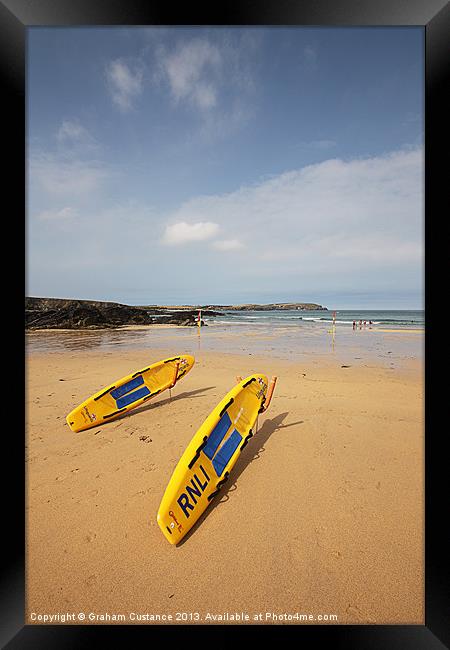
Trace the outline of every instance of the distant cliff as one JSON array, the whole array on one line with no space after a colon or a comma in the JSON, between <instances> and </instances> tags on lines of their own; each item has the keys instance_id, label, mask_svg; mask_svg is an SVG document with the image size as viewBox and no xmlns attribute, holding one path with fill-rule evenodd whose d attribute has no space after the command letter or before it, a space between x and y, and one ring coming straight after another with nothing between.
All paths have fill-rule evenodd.
<instances>
[{"instance_id":1,"label":"distant cliff","mask_svg":"<svg viewBox=\"0 0 450 650\"><path fill-rule=\"evenodd\" d=\"M304 311L321 310L327 310L327 308L315 303L272 303L268 304L251 304L233 305L225 306L213 305L206 307L209 309L234 310L240 311L251 310L265 311L274 310L300 310Z\"/></svg>"},{"instance_id":2,"label":"distant cliff","mask_svg":"<svg viewBox=\"0 0 450 650\"><path fill-rule=\"evenodd\" d=\"M262 304L250 303L252 304L228 305L220 305L216 304L212 305L194 305L172 306L157 307L160 309L192 309L196 310L200 309L205 310L214 310L219 312L228 311L243 311L256 310L260 311L281 310L300 310L305 311L320 310L328 311L327 308L315 303L278 303ZM147 307L140 307L143 308L150 308L154 306L149 306Z\"/></svg>"}]
</instances>

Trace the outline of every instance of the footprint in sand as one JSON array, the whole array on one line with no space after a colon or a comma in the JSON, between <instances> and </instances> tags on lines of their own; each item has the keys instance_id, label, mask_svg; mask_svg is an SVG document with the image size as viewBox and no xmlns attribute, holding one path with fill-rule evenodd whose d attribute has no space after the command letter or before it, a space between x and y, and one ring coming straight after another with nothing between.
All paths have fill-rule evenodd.
<instances>
[{"instance_id":1,"label":"footprint in sand","mask_svg":"<svg viewBox=\"0 0 450 650\"><path fill-rule=\"evenodd\" d=\"M358 605L354 604L349 604L346 609L346 614L347 614L353 618L355 618L360 621L363 620L366 622L369 622L367 615L362 611Z\"/></svg>"},{"instance_id":2,"label":"footprint in sand","mask_svg":"<svg viewBox=\"0 0 450 650\"><path fill-rule=\"evenodd\" d=\"M98 495L99 491L98 489L94 489L89 492L89 496L92 497L94 497Z\"/></svg>"},{"instance_id":3,"label":"footprint in sand","mask_svg":"<svg viewBox=\"0 0 450 650\"><path fill-rule=\"evenodd\" d=\"M90 576L85 580L85 585L88 587L92 587L96 585L98 582L98 580L97 575L94 574Z\"/></svg>"},{"instance_id":4,"label":"footprint in sand","mask_svg":"<svg viewBox=\"0 0 450 650\"><path fill-rule=\"evenodd\" d=\"M98 535L94 532L90 532L85 536L85 540L90 543L90 542L94 541L97 536Z\"/></svg>"},{"instance_id":5,"label":"footprint in sand","mask_svg":"<svg viewBox=\"0 0 450 650\"><path fill-rule=\"evenodd\" d=\"M150 492L151 490L151 488L147 488L146 490L141 490L133 494L133 496L143 496Z\"/></svg>"},{"instance_id":6,"label":"footprint in sand","mask_svg":"<svg viewBox=\"0 0 450 650\"><path fill-rule=\"evenodd\" d=\"M113 441L112 439L104 438L98 441L100 446L104 446L113 443Z\"/></svg>"}]
</instances>

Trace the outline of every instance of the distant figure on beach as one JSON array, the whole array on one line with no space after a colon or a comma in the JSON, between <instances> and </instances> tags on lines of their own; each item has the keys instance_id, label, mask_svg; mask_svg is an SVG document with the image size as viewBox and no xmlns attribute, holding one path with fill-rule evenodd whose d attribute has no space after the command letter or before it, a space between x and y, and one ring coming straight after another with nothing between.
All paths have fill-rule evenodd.
<instances>
[{"instance_id":1,"label":"distant figure on beach","mask_svg":"<svg viewBox=\"0 0 450 650\"><path fill-rule=\"evenodd\" d=\"M365 319L363 325L364 323L364 327L366 327L366 321Z\"/></svg>"},{"instance_id":2,"label":"distant figure on beach","mask_svg":"<svg viewBox=\"0 0 450 650\"><path fill-rule=\"evenodd\" d=\"M362 326L362 320L359 320L359 327L361 330Z\"/></svg>"},{"instance_id":3,"label":"distant figure on beach","mask_svg":"<svg viewBox=\"0 0 450 650\"><path fill-rule=\"evenodd\" d=\"M355 330L356 328L356 322L357 321L353 320L352 329Z\"/></svg>"}]
</instances>

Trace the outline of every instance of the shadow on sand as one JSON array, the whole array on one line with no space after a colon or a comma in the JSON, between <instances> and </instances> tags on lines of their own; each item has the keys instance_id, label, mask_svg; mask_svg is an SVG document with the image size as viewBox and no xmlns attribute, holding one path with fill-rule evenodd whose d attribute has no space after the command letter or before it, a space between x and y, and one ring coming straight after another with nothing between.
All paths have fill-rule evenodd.
<instances>
[{"instance_id":1,"label":"shadow on sand","mask_svg":"<svg viewBox=\"0 0 450 650\"><path fill-rule=\"evenodd\" d=\"M249 464L259 459L261 454L265 451L265 445L270 437L275 431L297 425L302 424L303 420L287 424L282 424L289 412L284 412L271 419L265 420L262 426L251 440L238 459L234 467L228 480L224 485L219 494L212 502L177 546L181 546L188 541L191 536L213 510L229 500L229 493L238 489L237 480Z\"/></svg>"},{"instance_id":2,"label":"shadow on sand","mask_svg":"<svg viewBox=\"0 0 450 650\"><path fill-rule=\"evenodd\" d=\"M155 402L150 400L145 404L131 410L126 413L111 420L111 423L117 422L121 420L134 415L134 414L144 412L150 409L154 409L169 403L174 402L180 399L199 397L206 391L216 388L216 386L210 386L191 391L180 393L170 398L171 397Z\"/></svg>"}]
</instances>

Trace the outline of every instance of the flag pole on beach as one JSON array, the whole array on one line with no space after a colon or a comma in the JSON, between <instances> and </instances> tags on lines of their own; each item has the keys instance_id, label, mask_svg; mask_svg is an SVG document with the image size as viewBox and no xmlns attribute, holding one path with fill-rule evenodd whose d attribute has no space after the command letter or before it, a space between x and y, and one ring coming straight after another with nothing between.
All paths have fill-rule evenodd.
<instances>
[{"instance_id":1,"label":"flag pole on beach","mask_svg":"<svg viewBox=\"0 0 450 650\"><path fill-rule=\"evenodd\" d=\"M333 311L333 318L332 337L332 346L334 352L335 339L336 327L336 311Z\"/></svg>"},{"instance_id":2,"label":"flag pole on beach","mask_svg":"<svg viewBox=\"0 0 450 650\"><path fill-rule=\"evenodd\" d=\"M198 345L200 349L201 327L201 309L199 309L197 320L197 324L198 340Z\"/></svg>"},{"instance_id":3,"label":"flag pole on beach","mask_svg":"<svg viewBox=\"0 0 450 650\"><path fill-rule=\"evenodd\" d=\"M335 339L336 329L336 311L333 311L332 316L332 326L331 330L326 331L332 335L332 348L334 352Z\"/></svg>"}]
</instances>

